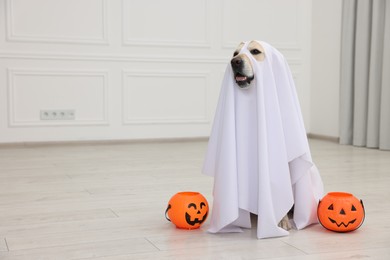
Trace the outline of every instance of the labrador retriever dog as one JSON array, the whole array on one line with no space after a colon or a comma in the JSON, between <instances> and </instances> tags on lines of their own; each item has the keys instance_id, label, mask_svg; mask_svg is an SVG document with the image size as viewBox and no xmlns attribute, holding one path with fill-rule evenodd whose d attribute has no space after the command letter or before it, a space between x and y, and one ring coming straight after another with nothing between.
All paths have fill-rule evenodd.
<instances>
[{"instance_id":1,"label":"labrador retriever dog","mask_svg":"<svg viewBox=\"0 0 390 260\"><path fill-rule=\"evenodd\" d=\"M235 81L240 88L245 89L250 87L252 82L256 76L254 72L251 60L246 53L241 53L242 48L244 47L245 43L241 42L237 48L234 52L233 57L230 62L234 75ZM266 54L264 49L261 44L257 41L251 41L247 46L248 52L253 56L256 61L261 62L266 58ZM290 221L293 217L293 207L283 219L279 223L280 227L286 230L289 230L293 227Z\"/></svg>"}]
</instances>

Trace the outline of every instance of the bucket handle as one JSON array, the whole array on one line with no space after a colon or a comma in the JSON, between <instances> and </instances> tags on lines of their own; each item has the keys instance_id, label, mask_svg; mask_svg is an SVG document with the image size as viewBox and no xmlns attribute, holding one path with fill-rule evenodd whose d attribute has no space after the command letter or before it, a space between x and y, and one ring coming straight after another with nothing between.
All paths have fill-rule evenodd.
<instances>
[{"instance_id":1,"label":"bucket handle","mask_svg":"<svg viewBox=\"0 0 390 260\"><path fill-rule=\"evenodd\" d=\"M165 212L165 217L167 220L171 222L171 221L167 216L167 212L168 214L169 209L171 209L171 205L169 203L168 206Z\"/></svg>"}]
</instances>

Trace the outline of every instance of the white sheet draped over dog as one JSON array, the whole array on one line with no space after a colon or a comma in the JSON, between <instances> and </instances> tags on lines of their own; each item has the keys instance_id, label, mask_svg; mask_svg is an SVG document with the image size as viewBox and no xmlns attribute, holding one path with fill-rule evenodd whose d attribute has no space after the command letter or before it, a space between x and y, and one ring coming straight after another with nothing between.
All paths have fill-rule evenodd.
<instances>
[{"instance_id":1,"label":"white sheet draped over dog","mask_svg":"<svg viewBox=\"0 0 390 260\"><path fill-rule=\"evenodd\" d=\"M248 43L242 48L241 53L245 53L251 59L255 77L250 88L246 89L239 88L234 79L234 74L229 63L225 74L204 164L203 173L214 177L213 204L209 232L241 232L241 227L250 228L250 212L258 215L257 232L257 238L263 238L289 235L287 231L277 226L280 221L294 205L294 216L293 220L296 228L300 229L317 222L316 210L318 202L323 193L323 185L317 169L312 161L294 83L287 63L282 54L270 45L264 42L260 42L265 50L265 59L259 62L254 59L246 48Z\"/></svg>"}]
</instances>

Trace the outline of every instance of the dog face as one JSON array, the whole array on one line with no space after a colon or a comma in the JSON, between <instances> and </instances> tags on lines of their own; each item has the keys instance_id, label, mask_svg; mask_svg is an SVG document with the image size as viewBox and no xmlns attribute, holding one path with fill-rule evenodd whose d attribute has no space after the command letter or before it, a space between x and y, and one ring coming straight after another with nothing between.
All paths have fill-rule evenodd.
<instances>
[{"instance_id":1,"label":"dog face","mask_svg":"<svg viewBox=\"0 0 390 260\"><path fill-rule=\"evenodd\" d=\"M245 43L241 42L235 51L231 60L231 65L234 73L234 77L237 84L240 88L245 88L249 87L251 83L255 76L251 60L246 54L241 52L244 47ZM259 62L263 61L265 57L265 53L264 49L259 42L255 41L251 41L246 47L251 55Z\"/></svg>"}]
</instances>

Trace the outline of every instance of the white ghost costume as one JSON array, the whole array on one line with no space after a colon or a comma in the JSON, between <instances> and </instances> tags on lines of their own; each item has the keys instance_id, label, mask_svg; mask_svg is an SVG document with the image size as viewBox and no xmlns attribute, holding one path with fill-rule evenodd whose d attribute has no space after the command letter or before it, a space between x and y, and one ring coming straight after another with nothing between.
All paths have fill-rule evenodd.
<instances>
[{"instance_id":1,"label":"white ghost costume","mask_svg":"<svg viewBox=\"0 0 390 260\"><path fill-rule=\"evenodd\" d=\"M255 77L250 87L245 89L239 88L234 78L234 74L230 64L226 68L211 134L209 141L202 173L214 177L213 204L209 229L210 233L225 232L241 232L243 228L251 228L250 213L258 214L257 231L257 238L263 238L284 236L290 233L277 225L294 205L293 224L297 230L318 222L316 211L318 203L323 194L323 185L319 173L312 160L299 104L292 76L288 65L282 54L269 44L259 41L265 51L265 60L257 61L247 49L248 41L239 53L245 53L251 60Z\"/></svg>"}]
</instances>

